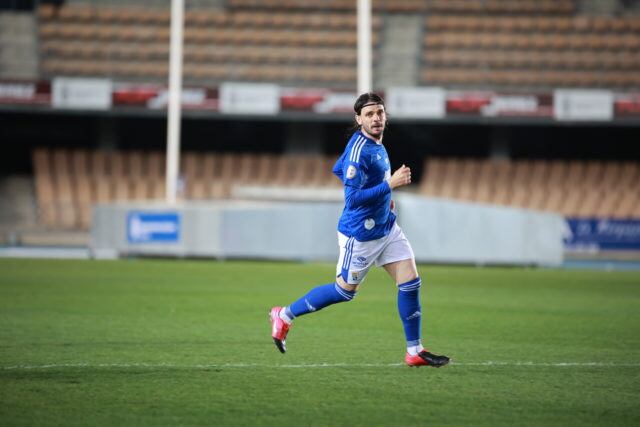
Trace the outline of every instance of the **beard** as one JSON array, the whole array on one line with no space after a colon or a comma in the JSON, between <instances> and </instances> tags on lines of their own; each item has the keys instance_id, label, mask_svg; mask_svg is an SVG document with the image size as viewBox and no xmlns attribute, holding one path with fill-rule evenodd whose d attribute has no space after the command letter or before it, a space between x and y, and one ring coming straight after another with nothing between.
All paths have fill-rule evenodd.
<instances>
[{"instance_id":1,"label":"beard","mask_svg":"<svg viewBox=\"0 0 640 427\"><path fill-rule=\"evenodd\" d=\"M383 133L385 128L385 124L382 124L377 127L373 126L363 126L366 133L377 138L381 137Z\"/></svg>"}]
</instances>

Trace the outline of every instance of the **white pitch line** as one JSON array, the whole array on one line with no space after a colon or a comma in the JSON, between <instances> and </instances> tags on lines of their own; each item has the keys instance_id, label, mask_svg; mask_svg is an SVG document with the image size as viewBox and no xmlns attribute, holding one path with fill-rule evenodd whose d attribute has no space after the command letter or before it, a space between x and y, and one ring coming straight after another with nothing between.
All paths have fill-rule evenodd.
<instances>
[{"instance_id":1,"label":"white pitch line","mask_svg":"<svg viewBox=\"0 0 640 427\"><path fill-rule=\"evenodd\" d=\"M74 368L157 368L192 369L231 368L267 368L282 369L315 368L385 368L406 366L402 363L383 364L349 363L292 364L271 364L248 363L222 364L199 364L185 365L169 363L64 363L60 364L22 365L0 366L0 370L28 370ZM607 362L547 362L513 361L458 362L452 361L451 366L506 367L601 367L607 368L612 367L640 367L640 362L623 363Z\"/></svg>"}]
</instances>

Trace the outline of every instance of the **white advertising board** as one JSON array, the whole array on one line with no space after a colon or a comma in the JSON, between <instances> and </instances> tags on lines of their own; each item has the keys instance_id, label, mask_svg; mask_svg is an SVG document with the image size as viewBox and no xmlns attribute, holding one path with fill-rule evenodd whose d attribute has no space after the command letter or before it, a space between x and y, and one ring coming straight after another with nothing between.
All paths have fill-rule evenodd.
<instances>
[{"instance_id":1,"label":"white advertising board","mask_svg":"<svg viewBox=\"0 0 640 427\"><path fill-rule=\"evenodd\" d=\"M53 79L52 88L52 105L56 108L85 109L98 110L107 110L111 108L112 102L112 83L110 79L90 78L77 78L57 77Z\"/></svg>"},{"instance_id":2,"label":"white advertising board","mask_svg":"<svg viewBox=\"0 0 640 427\"><path fill-rule=\"evenodd\" d=\"M426 87L404 88L392 87L387 90L386 95L387 110L391 116L401 118L443 118L446 114L446 92L443 88L435 87Z\"/></svg>"},{"instance_id":3,"label":"white advertising board","mask_svg":"<svg viewBox=\"0 0 640 427\"><path fill-rule=\"evenodd\" d=\"M590 90L568 89L558 89L554 91L554 118L557 120L580 121L609 121L613 119L614 108L614 101L613 92L606 90Z\"/></svg>"},{"instance_id":4,"label":"white advertising board","mask_svg":"<svg viewBox=\"0 0 640 427\"><path fill-rule=\"evenodd\" d=\"M280 89L278 85L272 84L261 84L225 82L221 84L219 91L220 109L221 113L234 114L245 114L274 115L279 113L280 109Z\"/></svg>"}]
</instances>

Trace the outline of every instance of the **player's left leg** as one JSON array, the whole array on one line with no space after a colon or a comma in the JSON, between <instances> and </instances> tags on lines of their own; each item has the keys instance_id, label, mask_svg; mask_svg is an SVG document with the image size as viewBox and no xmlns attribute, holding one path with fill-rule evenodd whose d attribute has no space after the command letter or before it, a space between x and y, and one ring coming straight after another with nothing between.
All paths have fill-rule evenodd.
<instances>
[{"instance_id":1,"label":"player's left leg","mask_svg":"<svg viewBox=\"0 0 640 427\"><path fill-rule=\"evenodd\" d=\"M396 224L390 235L389 243L377 261L394 280L398 287L397 302L398 312L402 322L407 343L407 352L405 356L405 362L410 366L418 366L427 365L438 367L446 365L449 361L448 357L435 355L424 349L421 342L421 324L422 318L420 296L421 279L418 274L412 248L401 229Z\"/></svg>"},{"instance_id":2,"label":"player's left leg","mask_svg":"<svg viewBox=\"0 0 640 427\"><path fill-rule=\"evenodd\" d=\"M334 304L351 301L354 297L356 293L355 286L353 290L345 289L341 286L336 282L321 285L313 288L300 298L288 306L284 307L273 307L270 313L270 317L272 328L272 337L276 346L282 354L286 352L286 337L290 328L294 318L310 313L315 312Z\"/></svg>"},{"instance_id":3,"label":"player's left leg","mask_svg":"<svg viewBox=\"0 0 640 427\"><path fill-rule=\"evenodd\" d=\"M355 296L359 285L364 279L372 264L372 261L366 261L372 245L375 250L375 242L361 242L338 233L338 242L340 249L340 253L336 268L336 278L334 282L318 286L312 289L288 306L284 307L272 307L270 314L270 319L272 327L272 337L276 346L282 354L286 352L286 337L293 321L297 317L318 311L329 306L339 303L351 301ZM374 260L377 253L369 258Z\"/></svg>"}]
</instances>

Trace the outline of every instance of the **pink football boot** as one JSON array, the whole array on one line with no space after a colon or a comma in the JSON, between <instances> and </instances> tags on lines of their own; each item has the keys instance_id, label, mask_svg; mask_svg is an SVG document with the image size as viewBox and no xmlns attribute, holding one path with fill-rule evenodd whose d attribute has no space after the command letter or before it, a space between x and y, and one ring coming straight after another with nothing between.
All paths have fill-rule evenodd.
<instances>
[{"instance_id":1,"label":"pink football boot","mask_svg":"<svg viewBox=\"0 0 640 427\"><path fill-rule=\"evenodd\" d=\"M290 327L290 325L280 318L279 313L284 308L280 307L273 307L270 312L270 320L272 328L272 337L275 344L278 349L281 353L286 353L286 337Z\"/></svg>"}]
</instances>

